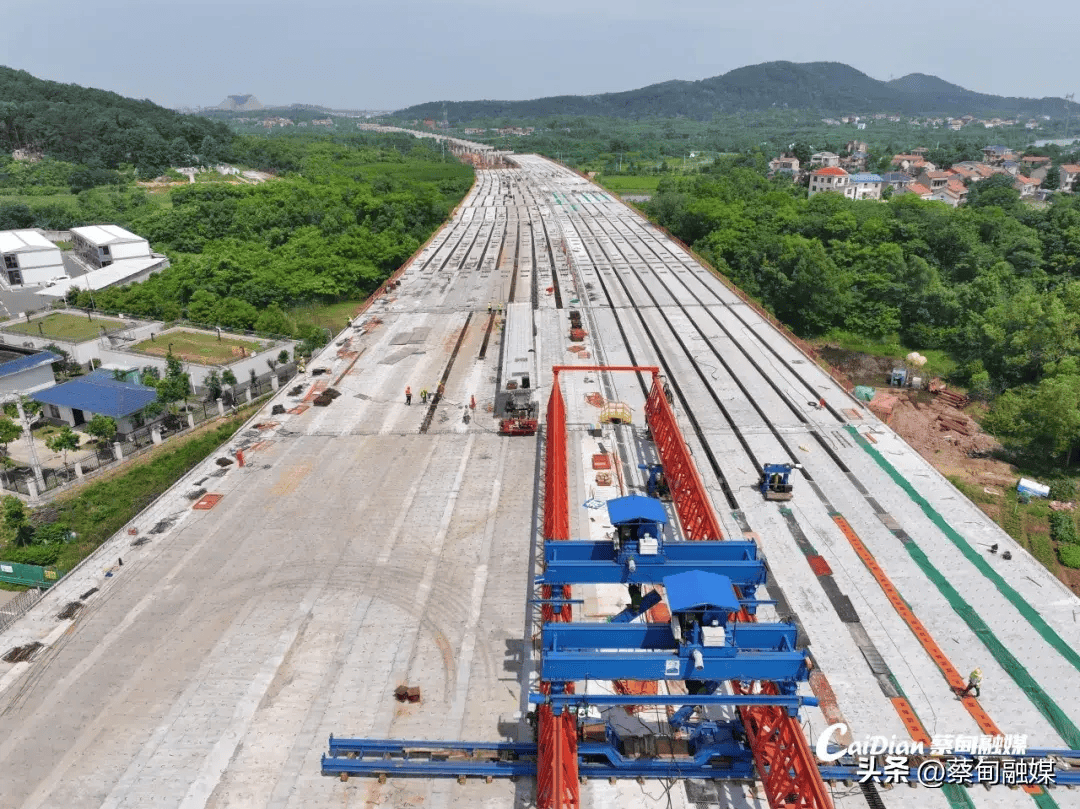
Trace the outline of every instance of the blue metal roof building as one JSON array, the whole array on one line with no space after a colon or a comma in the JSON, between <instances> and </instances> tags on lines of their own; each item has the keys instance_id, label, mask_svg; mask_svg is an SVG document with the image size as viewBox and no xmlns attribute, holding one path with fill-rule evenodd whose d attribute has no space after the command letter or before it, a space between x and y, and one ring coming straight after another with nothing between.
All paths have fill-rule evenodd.
<instances>
[{"instance_id":1,"label":"blue metal roof building","mask_svg":"<svg viewBox=\"0 0 1080 809\"><path fill-rule=\"evenodd\" d=\"M51 364L60 360L60 357L48 351L41 351L0 363L0 378L9 376L47 364Z\"/></svg>"},{"instance_id":2,"label":"blue metal roof building","mask_svg":"<svg viewBox=\"0 0 1080 809\"><path fill-rule=\"evenodd\" d=\"M157 391L153 388L113 379L110 372L97 371L89 375L66 382L36 393L33 398L39 402L119 419L138 412L157 398Z\"/></svg>"},{"instance_id":3,"label":"blue metal roof building","mask_svg":"<svg viewBox=\"0 0 1080 809\"><path fill-rule=\"evenodd\" d=\"M55 385L55 378L51 365L62 358L49 351L30 351L5 345L0 347L0 393L7 394L29 395Z\"/></svg>"}]
</instances>

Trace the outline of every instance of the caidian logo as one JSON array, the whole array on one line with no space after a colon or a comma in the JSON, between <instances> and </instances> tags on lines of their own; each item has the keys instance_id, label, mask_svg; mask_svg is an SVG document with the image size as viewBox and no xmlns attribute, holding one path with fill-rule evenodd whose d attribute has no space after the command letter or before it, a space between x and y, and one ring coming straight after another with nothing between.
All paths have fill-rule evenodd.
<instances>
[{"instance_id":1,"label":"caidian logo","mask_svg":"<svg viewBox=\"0 0 1080 809\"><path fill-rule=\"evenodd\" d=\"M838 743L834 741L834 736L846 734L849 727L844 723L836 723L829 726L819 735L815 749L816 758L823 762L834 762L847 755L858 757L867 756L894 755L898 756L925 755L925 745L921 742L877 735L868 736L845 747L830 751L830 746Z\"/></svg>"}]
</instances>

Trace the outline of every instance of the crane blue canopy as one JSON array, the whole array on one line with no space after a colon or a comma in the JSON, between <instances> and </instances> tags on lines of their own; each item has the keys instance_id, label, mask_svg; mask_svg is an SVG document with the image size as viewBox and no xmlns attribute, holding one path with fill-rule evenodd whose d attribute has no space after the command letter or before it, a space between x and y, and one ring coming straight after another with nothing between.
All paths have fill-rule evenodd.
<instances>
[{"instance_id":1,"label":"crane blue canopy","mask_svg":"<svg viewBox=\"0 0 1080 809\"><path fill-rule=\"evenodd\" d=\"M669 606L672 612L684 612L711 608L719 611L738 612L741 607L730 579L723 575L697 570L692 570L665 577L663 581Z\"/></svg>"},{"instance_id":2,"label":"crane blue canopy","mask_svg":"<svg viewBox=\"0 0 1080 809\"><path fill-rule=\"evenodd\" d=\"M607 501L607 505L610 519L613 526L643 523L653 523L666 524L668 520L663 504L657 499L641 495L629 495Z\"/></svg>"}]
</instances>

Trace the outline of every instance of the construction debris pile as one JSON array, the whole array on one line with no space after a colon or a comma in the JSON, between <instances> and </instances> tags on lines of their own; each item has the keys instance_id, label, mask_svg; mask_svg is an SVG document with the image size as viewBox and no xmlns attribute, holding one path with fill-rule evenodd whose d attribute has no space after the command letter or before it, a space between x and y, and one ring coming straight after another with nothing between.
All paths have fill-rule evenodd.
<instances>
[{"instance_id":1,"label":"construction debris pile","mask_svg":"<svg viewBox=\"0 0 1080 809\"><path fill-rule=\"evenodd\" d=\"M985 434L972 418L955 407L954 402L962 401L966 403L966 397L960 397L947 391L930 396L920 391L879 390L869 407L875 415L889 426L924 457L938 465L965 467L972 456L984 456L997 447L998 443L993 437Z\"/></svg>"}]
</instances>

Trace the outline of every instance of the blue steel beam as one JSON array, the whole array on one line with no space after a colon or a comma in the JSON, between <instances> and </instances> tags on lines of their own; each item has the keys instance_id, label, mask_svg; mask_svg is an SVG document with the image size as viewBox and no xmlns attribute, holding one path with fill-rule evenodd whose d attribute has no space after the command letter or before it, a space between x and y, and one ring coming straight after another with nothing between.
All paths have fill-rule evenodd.
<instances>
[{"instance_id":1,"label":"blue steel beam","mask_svg":"<svg viewBox=\"0 0 1080 809\"><path fill-rule=\"evenodd\" d=\"M732 542L743 547L729 551L723 542L695 542L667 543L657 555L642 555L625 551L617 552L612 542L561 541L545 543L545 572L537 578L537 583L553 584L609 583L660 584L665 577L694 569L726 576L735 585L750 592L755 587L766 583L767 573L764 564L756 558L756 544ZM710 546L699 550L697 546Z\"/></svg>"},{"instance_id":2,"label":"blue steel beam","mask_svg":"<svg viewBox=\"0 0 1080 809\"><path fill-rule=\"evenodd\" d=\"M721 778L744 780L754 777L754 765L751 753L744 745L734 742L725 742L710 744L690 755L682 755L666 753L655 757L632 757L624 755L608 743L596 742L581 742L578 747L579 775L587 777L610 778L697 778L708 779Z\"/></svg>"},{"instance_id":3,"label":"blue steel beam","mask_svg":"<svg viewBox=\"0 0 1080 809\"><path fill-rule=\"evenodd\" d=\"M737 586L746 589L764 584L766 579L765 567L759 562L745 560L731 561L672 561L660 556L634 556L634 570L613 560L609 562L583 561L560 561L548 563L543 574L537 578L537 584L593 584L608 583L659 584L665 576L692 570L701 570L726 576Z\"/></svg>"},{"instance_id":4,"label":"blue steel beam","mask_svg":"<svg viewBox=\"0 0 1080 809\"><path fill-rule=\"evenodd\" d=\"M550 704L557 707L595 706L600 707L652 705L659 706L682 706L686 705L725 706L775 705L782 706L792 714L803 706L815 707L819 704L818 699L811 696L754 694L648 695L592 694L545 694L531 693L528 701L533 704Z\"/></svg>"},{"instance_id":5,"label":"blue steel beam","mask_svg":"<svg viewBox=\"0 0 1080 809\"><path fill-rule=\"evenodd\" d=\"M335 776L345 773L352 775L385 775L389 777L443 777L454 778L469 776L490 778L533 777L537 774L536 749L534 744L531 759L514 761L454 759L443 760L423 758L379 759L375 760L322 756L322 773Z\"/></svg>"},{"instance_id":6,"label":"blue steel beam","mask_svg":"<svg viewBox=\"0 0 1080 809\"><path fill-rule=\"evenodd\" d=\"M804 652L792 651L781 652L757 651L735 655L736 649L728 647L703 647L700 669L690 655L691 647L681 647L678 654L667 651L544 651L541 664L541 679L550 682L568 682L589 679L616 680L629 679L642 680L689 679L706 680L773 681L781 684L804 680L810 675Z\"/></svg>"},{"instance_id":7,"label":"blue steel beam","mask_svg":"<svg viewBox=\"0 0 1080 809\"><path fill-rule=\"evenodd\" d=\"M532 743L478 742L418 740L390 740L340 737L330 736L329 749L331 756L347 753L370 755L378 755L424 751L429 753L447 750L470 753L480 752L498 754L504 756L527 756L535 753L536 745Z\"/></svg>"},{"instance_id":8,"label":"blue steel beam","mask_svg":"<svg viewBox=\"0 0 1080 809\"><path fill-rule=\"evenodd\" d=\"M549 651L635 649L642 650L676 650L679 646L669 623L555 623L544 624L542 631L542 648L545 653ZM730 624L724 628L728 637L733 643L723 647L708 647L718 655L731 656L746 650L790 651L795 648L797 629L793 624Z\"/></svg>"},{"instance_id":9,"label":"blue steel beam","mask_svg":"<svg viewBox=\"0 0 1080 809\"><path fill-rule=\"evenodd\" d=\"M758 547L753 541L730 540L732 541L664 542L659 553L672 561L689 562L753 561L758 560ZM613 541L566 540L555 543L548 543L545 547L545 562L560 561L579 561L612 562L616 557Z\"/></svg>"}]
</instances>

